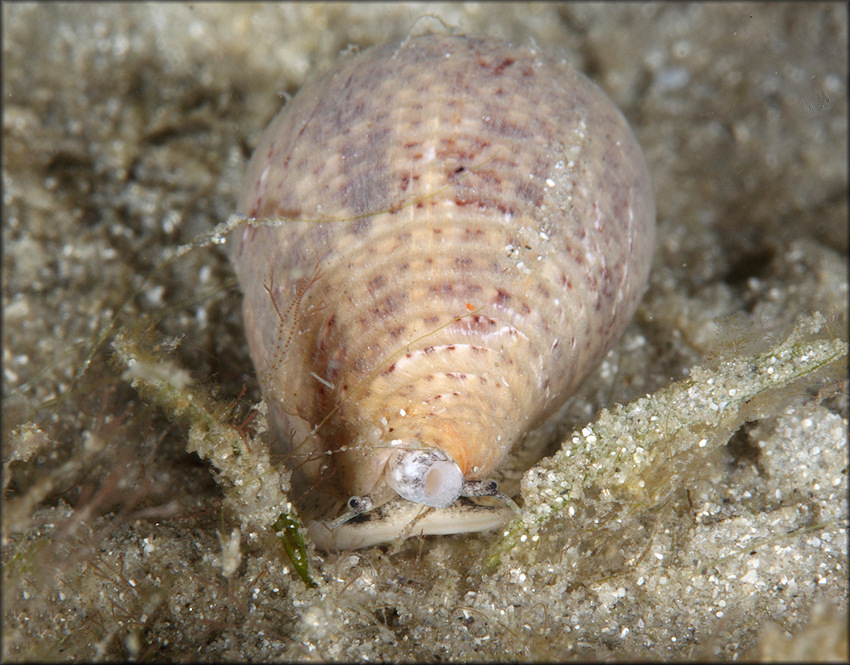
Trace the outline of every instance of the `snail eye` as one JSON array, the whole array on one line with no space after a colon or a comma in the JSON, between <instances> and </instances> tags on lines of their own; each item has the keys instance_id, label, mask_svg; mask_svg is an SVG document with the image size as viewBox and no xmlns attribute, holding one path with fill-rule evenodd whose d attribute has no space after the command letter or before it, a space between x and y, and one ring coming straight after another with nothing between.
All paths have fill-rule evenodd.
<instances>
[{"instance_id":1,"label":"snail eye","mask_svg":"<svg viewBox=\"0 0 850 665\"><path fill-rule=\"evenodd\" d=\"M358 516L371 510L374 506L372 499L367 496L351 496L346 503L348 509L345 513L328 524L331 530L335 529Z\"/></svg>"},{"instance_id":2,"label":"snail eye","mask_svg":"<svg viewBox=\"0 0 850 665\"><path fill-rule=\"evenodd\" d=\"M360 514L371 510L373 503L369 497L365 496L353 496L348 499L347 505L350 511L356 514Z\"/></svg>"}]
</instances>

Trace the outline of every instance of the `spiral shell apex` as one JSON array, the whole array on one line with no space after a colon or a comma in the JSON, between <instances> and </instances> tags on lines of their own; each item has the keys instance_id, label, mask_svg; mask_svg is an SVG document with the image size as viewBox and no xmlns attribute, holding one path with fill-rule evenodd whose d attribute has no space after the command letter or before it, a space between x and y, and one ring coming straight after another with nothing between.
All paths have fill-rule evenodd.
<instances>
[{"instance_id":1,"label":"spiral shell apex","mask_svg":"<svg viewBox=\"0 0 850 665\"><path fill-rule=\"evenodd\" d=\"M358 547L410 535L481 530L500 524L508 509L466 497L500 494L487 480L523 435L559 407L598 363L627 326L646 287L654 244L655 206L644 156L623 116L595 85L568 66L529 48L458 36L427 35L373 48L346 59L325 76L305 86L269 125L251 160L237 210L251 219L231 239L231 256L244 293L244 320L249 346L277 438L294 473L295 488L315 542L326 549Z\"/></svg>"}]
</instances>

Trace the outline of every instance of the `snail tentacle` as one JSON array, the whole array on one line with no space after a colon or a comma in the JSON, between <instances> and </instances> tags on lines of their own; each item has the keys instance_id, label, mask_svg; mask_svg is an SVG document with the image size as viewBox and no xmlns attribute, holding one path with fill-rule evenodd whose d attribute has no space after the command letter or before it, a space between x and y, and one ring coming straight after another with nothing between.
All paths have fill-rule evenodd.
<instances>
[{"instance_id":1,"label":"snail tentacle","mask_svg":"<svg viewBox=\"0 0 850 665\"><path fill-rule=\"evenodd\" d=\"M497 482L493 480L468 480L463 483L461 492L461 496L473 498L476 497L491 497L499 499L508 505L516 515L520 514L520 508L514 500L499 490Z\"/></svg>"}]
</instances>

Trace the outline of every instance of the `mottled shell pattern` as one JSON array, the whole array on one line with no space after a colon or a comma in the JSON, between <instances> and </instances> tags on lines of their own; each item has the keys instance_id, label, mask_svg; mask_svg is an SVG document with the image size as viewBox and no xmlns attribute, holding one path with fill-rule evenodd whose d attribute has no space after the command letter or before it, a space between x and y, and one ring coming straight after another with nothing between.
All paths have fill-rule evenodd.
<instances>
[{"instance_id":1,"label":"mottled shell pattern","mask_svg":"<svg viewBox=\"0 0 850 665\"><path fill-rule=\"evenodd\" d=\"M477 506L464 496L499 494L487 479L524 435L560 406L594 368L627 326L645 289L654 245L656 207L644 157L623 116L596 86L575 70L530 48L459 36L425 35L374 48L345 59L327 75L305 86L270 124L251 159L237 211L253 220L236 231L230 252L244 293L244 320L249 346L278 440L293 471L300 508L311 518L310 534L322 548L353 548L408 535L487 529L504 520L505 508Z\"/></svg>"}]
</instances>

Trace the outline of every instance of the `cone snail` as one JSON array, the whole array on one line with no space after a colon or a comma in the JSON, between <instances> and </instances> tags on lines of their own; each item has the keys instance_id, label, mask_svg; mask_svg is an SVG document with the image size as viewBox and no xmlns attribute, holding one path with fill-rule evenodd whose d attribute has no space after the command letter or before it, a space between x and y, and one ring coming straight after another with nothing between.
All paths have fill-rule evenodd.
<instances>
[{"instance_id":1,"label":"cone snail","mask_svg":"<svg viewBox=\"0 0 850 665\"><path fill-rule=\"evenodd\" d=\"M431 34L372 48L342 60L332 71L302 88L269 125L251 159L236 210L249 220L232 235L230 253L244 294L243 313L249 348L269 410L275 437L293 471L295 494L313 540L323 549L349 549L412 535L483 530L500 524L511 511L502 503L468 497L503 496L489 478L521 438L565 402L626 328L646 287L655 237L655 204L645 159L625 119L600 89L569 66L528 48L497 41Z\"/></svg>"}]
</instances>

